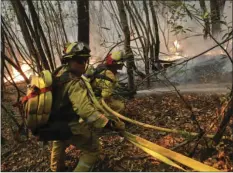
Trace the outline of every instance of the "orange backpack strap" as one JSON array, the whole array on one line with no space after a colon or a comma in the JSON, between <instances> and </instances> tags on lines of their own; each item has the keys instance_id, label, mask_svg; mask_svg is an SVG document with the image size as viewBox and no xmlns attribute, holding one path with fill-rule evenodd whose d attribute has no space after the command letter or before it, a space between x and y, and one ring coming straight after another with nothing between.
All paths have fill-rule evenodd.
<instances>
[{"instance_id":1,"label":"orange backpack strap","mask_svg":"<svg viewBox=\"0 0 233 173\"><path fill-rule=\"evenodd\" d=\"M25 96L21 99L21 102L24 103L28 101L28 100L37 96L43 93L45 93L52 90L52 89L51 85L50 87L47 87L39 89L38 87L34 86L32 86L33 90L29 95Z\"/></svg>"}]
</instances>

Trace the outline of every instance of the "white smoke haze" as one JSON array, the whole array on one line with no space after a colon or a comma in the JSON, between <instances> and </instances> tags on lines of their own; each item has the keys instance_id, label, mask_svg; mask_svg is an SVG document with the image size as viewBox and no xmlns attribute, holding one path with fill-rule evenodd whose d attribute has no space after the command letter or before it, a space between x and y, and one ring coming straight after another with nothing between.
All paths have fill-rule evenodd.
<instances>
[{"instance_id":1,"label":"white smoke haze","mask_svg":"<svg viewBox=\"0 0 233 173\"><path fill-rule=\"evenodd\" d=\"M107 53L110 48L104 48L101 44L105 42L107 46L112 44L110 43L116 43L119 41L118 32L120 32L116 29L120 27L112 20L113 12L106 9L105 6L110 7L109 2L103 1L104 5L101 10L102 10L99 17L102 20L97 20L94 14L95 13L101 12L97 9L101 7L101 1L90 1L91 11L91 46L93 55L95 55L99 57L103 56ZM187 15L180 24L185 28L191 29L192 31L185 34L179 34L175 36L174 33L169 32L169 43L168 47L174 50L174 43L177 39L180 46L180 54L184 56L189 57L194 56L217 44L210 38L206 40L203 39L203 28L195 20L191 20ZM227 23L232 22L232 2L226 1L224 12L225 19ZM166 20L159 13L158 18L159 23L163 29L164 28L166 33L169 27L166 23ZM160 51L168 54L172 53L168 52L164 44L164 40L161 31L160 33L160 40L161 42L160 47ZM223 53L221 48L217 48L213 50L208 54L214 54L219 53L219 54ZM190 1L186 4L195 4L195 6L198 10L200 7L198 1ZM135 2L139 11L142 11L142 6L140 1ZM132 41L131 44L132 47L136 47L135 41ZM222 25L222 30L226 29L226 25ZM144 13L141 13L144 20L146 19ZM135 59L140 59L140 57L135 55ZM116 7L115 1L112 1L113 5ZM206 2L206 6L209 7L209 2ZM140 48L139 40L136 41ZM121 31L121 37L123 40L123 34ZM220 35L218 40L222 40ZM169 13L168 16L172 16ZM102 29L99 29L101 25ZM194 36L198 34L200 36ZM92 7L95 6L96 8ZM163 58L163 56L160 57Z\"/></svg>"},{"instance_id":2,"label":"white smoke haze","mask_svg":"<svg viewBox=\"0 0 233 173\"><path fill-rule=\"evenodd\" d=\"M194 56L216 45L213 40L209 38L206 40L203 39L203 29L199 23L194 20L191 20L189 16L185 16L178 24L182 25L186 29L190 29L192 32L188 31L184 34L180 34L174 35L171 26L167 24L167 20L173 15L168 10L160 5L155 8L161 29L159 33L160 39L160 52L161 50L160 59L165 59L172 60L181 58ZM111 7L110 1L90 1L89 5L90 15L90 45L92 58L90 63L94 63L97 61L102 60L110 49L118 42L124 40L124 35L116 18L119 17L116 3L115 1L111 1L117 15L117 17ZM78 28L77 21L77 5L75 1L60 1L64 15L63 16L68 39L70 42L77 41L77 32ZM226 1L222 20L226 21L230 27L232 25L232 1ZM144 65L140 59L139 52L136 48L136 42L141 47L139 40L130 42L135 54L135 62L140 70L144 71ZM17 20L15 16L13 16L12 25L16 34L20 35L20 40L22 40L22 44L25 44L20 28L17 24ZM143 10L142 1L134 1L134 2L144 21L147 21ZM207 53L207 55L212 55L225 54L219 47ZM222 70L227 72L232 71L231 63L226 59L226 65L222 67ZM198 60L194 60L188 63L188 66L192 67L203 62L199 57ZM200 9L199 1L185 1L185 3L191 5L195 4L195 8ZM169 35L168 45L169 52L164 43L164 39L161 30L165 33L166 40ZM222 30L226 30L217 38L221 43L222 37L226 31L227 27L222 24ZM131 33L131 39L138 37L135 31L130 29ZM123 44L118 45L113 51L123 49ZM228 51L232 50L232 39L228 47ZM56 61L58 64L60 58L56 53ZM209 12L209 1L205 1ZM209 56L203 56L206 60L212 58ZM172 56L165 56L163 52ZM126 73L126 69L123 69L122 73ZM10 2L4 1L4 5ZM59 8L55 5L55 11ZM52 1L53 5L58 2ZM150 16L151 24L152 22L152 17ZM63 47L61 44L61 51ZM175 41L176 45L173 45Z\"/></svg>"}]
</instances>

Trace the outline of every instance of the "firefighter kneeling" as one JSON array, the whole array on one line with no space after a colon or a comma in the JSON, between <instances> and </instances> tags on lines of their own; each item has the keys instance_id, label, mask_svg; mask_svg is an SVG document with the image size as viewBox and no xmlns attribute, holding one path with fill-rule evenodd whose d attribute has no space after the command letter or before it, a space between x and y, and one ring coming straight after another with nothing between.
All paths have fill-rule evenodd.
<instances>
[{"instance_id":1,"label":"firefighter kneeling","mask_svg":"<svg viewBox=\"0 0 233 173\"><path fill-rule=\"evenodd\" d=\"M103 98L106 102L114 111L122 113L122 112L125 108L124 100L114 93L114 90L119 87L119 88L122 87L118 84L117 75L117 71L122 69L124 64L123 62L123 58L124 54L122 51L116 51L111 53L107 56L105 61L104 64L102 64L98 65L96 69L88 69L86 73L86 76L90 78L90 82L94 92L97 98Z\"/></svg>"}]
</instances>

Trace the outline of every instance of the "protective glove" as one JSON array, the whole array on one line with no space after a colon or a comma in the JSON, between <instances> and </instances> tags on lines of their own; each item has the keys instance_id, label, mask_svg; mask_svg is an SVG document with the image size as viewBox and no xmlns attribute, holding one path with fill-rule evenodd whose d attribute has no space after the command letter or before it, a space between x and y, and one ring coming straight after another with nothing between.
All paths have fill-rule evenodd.
<instances>
[{"instance_id":1,"label":"protective glove","mask_svg":"<svg viewBox=\"0 0 233 173\"><path fill-rule=\"evenodd\" d=\"M121 132L125 130L125 123L123 121L117 120L109 120L108 124L104 127L109 128L113 130Z\"/></svg>"},{"instance_id":2,"label":"protective glove","mask_svg":"<svg viewBox=\"0 0 233 173\"><path fill-rule=\"evenodd\" d=\"M105 127L108 122L109 121L107 117L106 118L104 114L101 114L99 119L96 120L93 124L94 127L97 128L101 128Z\"/></svg>"}]
</instances>

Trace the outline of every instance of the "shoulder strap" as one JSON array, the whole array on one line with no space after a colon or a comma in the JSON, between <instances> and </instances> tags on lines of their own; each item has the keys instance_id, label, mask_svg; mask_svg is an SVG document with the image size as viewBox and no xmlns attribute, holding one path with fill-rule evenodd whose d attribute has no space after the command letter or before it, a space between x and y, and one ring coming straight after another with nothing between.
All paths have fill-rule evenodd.
<instances>
[{"instance_id":1,"label":"shoulder strap","mask_svg":"<svg viewBox=\"0 0 233 173\"><path fill-rule=\"evenodd\" d=\"M63 65L55 69L52 73L53 76L56 76L58 73L65 65Z\"/></svg>"},{"instance_id":2,"label":"shoulder strap","mask_svg":"<svg viewBox=\"0 0 233 173\"><path fill-rule=\"evenodd\" d=\"M76 77L76 76L72 74L73 73L69 71L65 71L62 75L58 77L56 76L59 72L64 66L65 65L58 67L53 73L53 77L54 85L52 86L60 86L72 80L76 80L81 78L80 77Z\"/></svg>"},{"instance_id":3,"label":"shoulder strap","mask_svg":"<svg viewBox=\"0 0 233 173\"><path fill-rule=\"evenodd\" d=\"M100 74L104 71L108 69L107 68L105 65L100 65L102 66L97 66L97 67L94 72L93 74L88 76L90 79L90 83L91 83L96 79L100 79L107 80L113 83L114 81L110 78L104 74Z\"/></svg>"}]
</instances>

